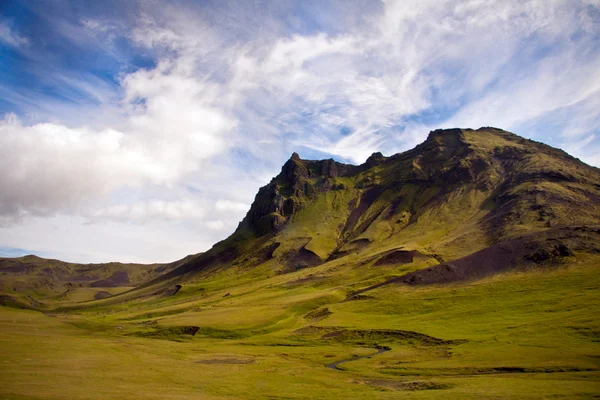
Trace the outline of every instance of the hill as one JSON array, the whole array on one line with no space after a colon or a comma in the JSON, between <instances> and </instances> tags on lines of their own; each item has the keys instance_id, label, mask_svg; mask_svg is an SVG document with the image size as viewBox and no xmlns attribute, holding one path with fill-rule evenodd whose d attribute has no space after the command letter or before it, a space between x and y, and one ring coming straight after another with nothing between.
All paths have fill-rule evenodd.
<instances>
[{"instance_id":1,"label":"hill","mask_svg":"<svg viewBox=\"0 0 600 400\"><path fill-rule=\"evenodd\" d=\"M0 304L23 308L38 308L43 307L43 302L50 302L54 304L62 301L68 303L102 299L131 289L156 278L193 259L196 255L191 255L173 263L163 264L128 264L116 262L95 264L88 264L72 263L51 259L45 259L31 254L23 257L13 258L0 258Z\"/></svg>"}]
</instances>

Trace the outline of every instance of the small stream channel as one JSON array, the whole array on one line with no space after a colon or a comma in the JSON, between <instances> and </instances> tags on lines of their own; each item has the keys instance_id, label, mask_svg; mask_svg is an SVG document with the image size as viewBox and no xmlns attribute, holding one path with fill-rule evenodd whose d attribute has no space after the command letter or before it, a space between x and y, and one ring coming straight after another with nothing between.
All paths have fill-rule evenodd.
<instances>
[{"instance_id":1,"label":"small stream channel","mask_svg":"<svg viewBox=\"0 0 600 400\"><path fill-rule=\"evenodd\" d=\"M343 370L337 366L341 365L339 364L355 361L362 359L369 358L382 354L390 350L389 348L380 348L376 353L368 355L360 356L356 356L352 358L342 360L331 363L326 365L326 367L337 370Z\"/></svg>"}]
</instances>

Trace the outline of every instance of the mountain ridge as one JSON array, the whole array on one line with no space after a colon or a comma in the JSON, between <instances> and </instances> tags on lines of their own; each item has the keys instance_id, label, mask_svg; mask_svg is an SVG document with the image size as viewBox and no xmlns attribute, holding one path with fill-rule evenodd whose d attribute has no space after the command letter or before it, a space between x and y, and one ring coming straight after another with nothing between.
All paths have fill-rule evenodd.
<instances>
[{"instance_id":1,"label":"mountain ridge","mask_svg":"<svg viewBox=\"0 0 600 400\"><path fill-rule=\"evenodd\" d=\"M242 273L258 267L265 269L267 275L287 273L330 263L342 265L346 256L354 262L403 251L418 255L424 267L443 265L450 260L458 260L504 242L530 236L543 236L544 231L566 227L580 236L582 250L595 249L595 239L579 235L575 228L600 221L600 170L587 165L559 149L492 127L476 129L439 129L430 132L426 140L412 149L386 157L376 152L360 165L343 164L334 160L303 160L294 152L275 177L258 191L249 211L233 233L206 252L181 263L159 276L141 283L136 290L153 294L153 286L169 287L203 279L228 269ZM519 265L532 264L524 258L531 255L518 247ZM450 280L461 274L463 281L479 274L469 269L470 273L460 270ZM530 244L537 250L551 252L544 245Z\"/></svg>"},{"instance_id":2,"label":"mountain ridge","mask_svg":"<svg viewBox=\"0 0 600 400\"><path fill-rule=\"evenodd\" d=\"M498 243L559 226L578 226L600 220L600 170L587 165L563 151L496 128L485 127L477 129L442 129L431 131L425 141L414 148L388 157L375 153L363 164L355 166L328 160L303 160L295 152L270 183L259 189L251 208L234 233L200 257L147 284L151 286L165 280L170 282L202 279L223 268L246 270L265 264L274 273L283 273L316 266L353 254L359 257L369 249L378 253L401 248L426 254L437 263L464 257Z\"/></svg>"},{"instance_id":3,"label":"mountain ridge","mask_svg":"<svg viewBox=\"0 0 600 400\"><path fill-rule=\"evenodd\" d=\"M356 174L373 167L411 157L424 151L431 150L432 145L436 148L443 148L458 142L468 145L464 138L464 132L491 132L518 145L529 144L535 146L537 150L556 156L562 157L573 162L577 162L599 172L597 168L586 165L562 150L554 148L543 143L530 140L497 128L483 127L476 130L455 128L449 129L438 129L430 132L426 140L412 149L386 157L379 153L373 153L365 163L359 165L343 164L332 159L322 160L303 160L295 152L283 166L281 172L267 185L260 189L248 214L241 223L259 228L257 233L263 234L269 231L260 226L260 219L266 217L273 213L280 214L266 224L270 229L274 229L286 222L284 218L297 211L298 203L293 201L292 197L301 194L309 196L320 191L343 189L343 185L337 186L330 182L329 178L343 177ZM268 208L266 213L260 214L264 209L259 208L265 197L265 192L274 188L275 184L283 182L288 184L287 191L288 198L284 200L285 193L280 193L277 189L271 196L275 202L274 207ZM498 154L507 158L518 158L524 154L532 154L529 150L518 151L516 146L498 150ZM453 176L440 176L445 182L451 183L468 177L459 175L473 173L466 166L462 166ZM570 179L556 172L547 174L547 178L556 179ZM309 178L318 178L323 179L315 185L307 186L305 181ZM406 181L419 180L422 169L418 167L419 171L412 171L414 176ZM467 146L459 156L465 156L471 152ZM454 136L456 141L449 140L448 136ZM365 187L369 183L364 181ZM485 162L480 166L485 167ZM474 175L469 178L475 179Z\"/></svg>"}]
</instances>

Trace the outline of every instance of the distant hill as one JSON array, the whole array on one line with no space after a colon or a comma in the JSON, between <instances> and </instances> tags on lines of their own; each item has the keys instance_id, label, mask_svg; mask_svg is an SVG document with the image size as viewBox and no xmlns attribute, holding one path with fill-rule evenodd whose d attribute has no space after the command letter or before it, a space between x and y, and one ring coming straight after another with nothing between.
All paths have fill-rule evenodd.
<instances>
[{"instance_id":1,"label":"distant hill","mask_svg":"<svg viewBox=\"0 0 600 400\"><path fill-rule=\"evenodd\" d=\"M181 260L172 263L160 264L139 264L112 262L108 263L90 264L70 263L52 259L45 259L31 254L20 258L0 258L0 295L0 304L12 305L24 308L39 306L38 301L47 298L53 298L57 295L64 295L79 288L99 288L89 293L100 293L95 299L111 296L108 292L99 290L102 288L129 288L137 286L154 279L193 259L196 255L190 255Z\"/></svg>"}]
</instances>

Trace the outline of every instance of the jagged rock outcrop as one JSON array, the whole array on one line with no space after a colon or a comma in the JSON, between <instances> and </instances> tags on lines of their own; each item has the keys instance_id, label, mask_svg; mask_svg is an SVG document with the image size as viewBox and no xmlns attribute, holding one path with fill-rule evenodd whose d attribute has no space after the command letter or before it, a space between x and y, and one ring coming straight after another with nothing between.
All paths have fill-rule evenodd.
<instances>
[{"instance_id":1,"label":"jagged rock outcrop","mask_svg":"<svg viewBox=\"0 0 600 400\"><path fill-rule=\"evenodd\" d=\"M332 159L316 161L310 160L302 160L295 151L289 160L284 164L280 173L267 185L259 189L251 208L240 226L251 229L257 235L261 236L271 232L275 232L287 222L290 216L298 212L306 202L308 202L320 193L332 190L340 190L345 188L344 184L336 182L335 178L348 176L358 171L358 167L337 162Z\"/></svg>"}]
</instances>

